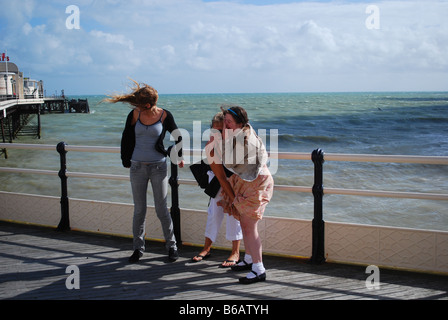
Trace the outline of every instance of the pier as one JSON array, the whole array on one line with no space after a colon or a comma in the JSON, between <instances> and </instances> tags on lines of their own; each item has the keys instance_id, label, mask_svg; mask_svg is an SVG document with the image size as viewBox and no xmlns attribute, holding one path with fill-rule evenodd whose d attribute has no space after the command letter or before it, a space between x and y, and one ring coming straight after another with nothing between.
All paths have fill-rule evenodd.
<instances>
[{"instance_id":1,"label":"pier","mask_svg":"<svg viewBox=\"0 0 448 320\"><path fill-rule=\"evenodd\" d=\"M204 306L211 302L223 313L223 304L234 305L251 301L263 306L269 305L269 315L284 315L285 308L298 310L296 305L274 304L271 300L448 300L448 276L381 269L377 288L368 287L368 274L365 266L328 263L316 266L308 263L302 259L264 255L263 259L267 270L267 280L249 286L238 284L238 277L244 277L247 272L237 272L217 267L228 257L229 251L213 249L210 258L194 264L190 260L202 248L185 245L179 248L180 259L173 263L169 263L163 242L147 241L147 250L138 264L130 264L126 261L132 252L132 239L72 231L68 232L57 232L51 229L27 225L0 222L0 299L7 300L159 300L180 300L195 306L200 305ZM67 287L66 284L72 274L66 270L70 266L77 266L79 271L79 289ZM169 308L164 315L179 315L180 309Z\"/></svg>"},{"instance_id":2,"label":"pier","mask_svg":"<svg viewBox=\"0 0 448 320\"><path fill-rule=\"evenodd\" d=\"M0 62L0 114L1 138L0 142L7 142L11 143L19 134L24 135L33 136L40 139L41 126L40 115L46 113L90 113L87 99L67 100L64 94L64 90L61 91L61 96L45 97L44 85L42 80L38 81L25 77L16 64L10 61L9 57L6 53L2 53ZM34 125L30 125L31 115L36 115L38 121ZM0 149L0 157L3 153L7 157L6 149Z\"/></svg>"},{"instance_id":3,"label":"pier","mask_svg":"<svg viewBox=\"0 0 448 320\"><path fill-rule=\"evenodd\" d=\"M73 99L69 100L63 96L57 97L48 97L24 99L11 99L0 101L0 115L1 135L2 143L7 142L11 143L20 135L32 136L40 139L41 135L41 114L54 113L90 113L88 99ZM33 115L37 118L34 124L31 124L30 121ZM4 154L7 155L4 149L0 149L0 155Z\"/></svg>"}]
</instances>

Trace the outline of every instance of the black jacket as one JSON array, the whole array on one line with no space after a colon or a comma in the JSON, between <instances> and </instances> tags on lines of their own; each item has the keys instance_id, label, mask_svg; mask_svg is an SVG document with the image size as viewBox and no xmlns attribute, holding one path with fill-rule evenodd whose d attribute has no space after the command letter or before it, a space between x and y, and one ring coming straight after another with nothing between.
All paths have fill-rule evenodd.
<instances>
[{"instance_id":1,"label":"black jacket","mask_svg":"<svg viewBox=\"0 0 448 320\"><path fill-rule=\"evenodd\" d=\"M199 162L191 165L190 168L191 171L200 188L205 189L204 192L211 197L215 198L218 192L221 187L219 180L216 176L209 182L208 181L209 179L208 172L212 168L202 160ZM225 167L224 166L224 170L227 177L228 178L234 174Z\"/></svg>"},{"instance_id":2,"label":"black jacket","mask_svg":"<svg viewBox=\"0 0 448 320\"><path fill-rule=\"evenodd\" d=\"M133 113L133 109L127 116L125 127L122 134L121 145L121 155L122 163L124 167L131 167L131 160L135 145L135 125L136 124L132 125ZM176 153L170 152L171 147L167 150L165 149L163 141L167 130L170 134L171 133L178 128L171 113L167 110L163 109L167 115L165 119L162 124L163 127L162 132L157 141L156 146L156 150L165 156L175 155ZM177 151L177 155L178 159L171 159L172 163L177 163L182 157L182 138L179 131L177 131L175 136L176 140L173 151Z\"/></svg>"}]
</instances>

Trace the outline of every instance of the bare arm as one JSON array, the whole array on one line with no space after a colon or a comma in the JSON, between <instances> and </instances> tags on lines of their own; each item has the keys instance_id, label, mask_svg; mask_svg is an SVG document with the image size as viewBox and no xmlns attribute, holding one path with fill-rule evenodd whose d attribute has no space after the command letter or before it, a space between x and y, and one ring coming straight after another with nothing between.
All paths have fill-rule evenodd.
<instances>
[{"instance_id":1,"label":"bare arm","mask_svg":"<svg viewBox=\"0 0 448 320\"><path fill-rule=\"evenodd\" d=\"M223 190L231 200L231 203L233 203L235 196L232 188L230 184L227 179L224 169L222 164L219 164L211 163L210 166L212 170L217 178Z\"/></svg>"},{"instance_id":2,"label":"bare arm","mask_svg":"<svg viewBox=\"0 0 448 320\"><path fill-rule=\"evenodd\" d=\"M218 180L222 188L226 195L230 198L231 202L231 204L234 200L235 196L232 188L230 184L227 179L222 163L217 163L213 160L217 160L215 158L214 150L213 149L209 149L210 151L209 164L214 174ZM213 137L211 137L210 141L206 144L208 145L213 141Z\"/></svg>"}]
</instances>

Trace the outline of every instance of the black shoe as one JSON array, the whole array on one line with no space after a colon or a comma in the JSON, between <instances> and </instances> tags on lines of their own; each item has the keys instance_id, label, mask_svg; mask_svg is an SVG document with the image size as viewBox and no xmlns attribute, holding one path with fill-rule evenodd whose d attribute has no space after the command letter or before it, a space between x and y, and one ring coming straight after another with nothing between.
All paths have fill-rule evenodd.
<instances>
[{"instance_id":1,"label":"black shoe","mask_svg":"<svg viewBox=\"0 0 448 320\"><path fill-rule=\"evenodd\" d=\"M142 253L138 250L134 250L133 254L129 257L128 261L130 262L128 263L135 263L139 261L140 257L142 257L143 253Z\"/></svg>"},{"instance_id":2,"label":"black shoe","mask_svg":"<svg viewBox=\"0 0 448 320\"><path fill-rule=\"evenodd\" d=\"M231 266L231 269L234 271L238 271L251 270L252 266L252 263L247 263L247 262L243 260L244 265L237 265L239 264Z\"/></svg>"},{"instance_id":3,"label":"black shoe","mask_svg":"<svg viewBox=\"0 0 448 320\"><path fill-rule=\"evenodd\" d=\"M179 255L177 249L171 248L169 250L168 256L170 261L172 262L176 261L179 257Z\"/></svg>"},{"instance_id":4,"label":"black shoe","mask_svg":"<svg viewBox=\"0 0 448 320\"><path fill-rule=\"evenodd\" d=\"M252 271L250 271L256 275L256 277L254 278L250 278L244 277L239 279L239 283L244 284L250 284L258 282L265 281L266 279L266 273L265 273L258 275L256 272Z\"/></svg>"}]
</instances>

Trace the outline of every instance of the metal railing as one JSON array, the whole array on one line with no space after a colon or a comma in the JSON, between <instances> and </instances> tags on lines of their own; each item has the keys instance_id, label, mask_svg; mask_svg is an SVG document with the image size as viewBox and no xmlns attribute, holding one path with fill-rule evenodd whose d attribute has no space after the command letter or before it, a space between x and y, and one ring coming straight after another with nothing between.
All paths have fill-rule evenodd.
<instances>
[{"instance_id":1,"label":"metal railing","mask_svg":"<svg viewBox=\"0 0 448 320\"><path fill-rule=\"evenodd\" d=\"M412 199L437 200L448 201L448 194L436 193L402 192L378 190L367 190L336 188L323 188L323 165L325 161L364 162L402 163L412 164L448 165L448 156L415 156L393 155L355 154L324 153L322 149L316 149L312 153L286 152L279 152L275 154L276 159L301 160L313 161L314 165L314 183L312 187L306 186L275 185L274 190L293 192L312 193L314 197L314 217L312 223L312 256L309 262L315 264L325 263L324 246L324 224L322 206L324 194L347 195L375 197L403 198ZM35 174L59 176L61 180L61 220L58 226L59 230L70 230L67 188L67 177L121 180L129 180L129 175L120 175L74 172L67 172L66 167L66 155L68 151L79 152L106 153L120 153L120 147L78 146L70 146L61 141L56 147L53 145L0 143L0 149L57 150L60 155L60 171L18 168L0 167L0 172ZM171 211L176 237L181 244L180 223L180 213L178 197L178 188L179 184L192 185L197 185L196 180L184 179L179 179L177 166L171 163L171 176L169 180L171 188L172 204ZM184 156L197 156L202 154L202 150L193 149L184 151Z\"/></svg>"}]
</instances>

